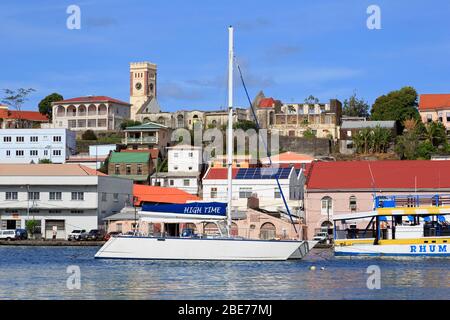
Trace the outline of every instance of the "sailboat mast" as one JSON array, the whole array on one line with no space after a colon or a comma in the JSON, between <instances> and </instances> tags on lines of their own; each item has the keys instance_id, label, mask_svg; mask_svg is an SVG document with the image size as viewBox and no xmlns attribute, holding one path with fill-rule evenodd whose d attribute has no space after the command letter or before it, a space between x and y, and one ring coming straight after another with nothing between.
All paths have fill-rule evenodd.
<instances>
[{"instance_id":1,"label":"sailboat mast","mask_svg":"<svg viewBox=\"0 0 450 320\"><path fill-rule=\"evenodd\" d=\"M233 28L231 25L228 30L229 32L229 50L228 73L228 117L227 140L227 164L228 168L227 180L228 184L227 197L227 223L228 235L229 237L231 232L232 218L231 216L232 212L232 175L233 153L233 134L232 130L233 124L233 67L234 49Z\"/></svg>"}]
</instances>

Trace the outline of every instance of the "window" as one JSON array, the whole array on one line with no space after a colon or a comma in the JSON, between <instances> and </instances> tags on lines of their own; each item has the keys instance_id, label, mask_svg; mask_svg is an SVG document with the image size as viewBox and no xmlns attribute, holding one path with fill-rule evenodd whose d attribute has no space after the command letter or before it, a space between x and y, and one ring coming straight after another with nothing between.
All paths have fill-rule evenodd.
<instances>
[{"instance_id":1,"label":"window","mask_svg":"<svg viewBox=\"0 0 450 320\"><path fill-rule=\"evenodd\" d=\"M170 186L173 186L174 185L174 181L172 178L169 182Z\"/></svg>"},{"instance_id":2,"label":"window","mask_svg":"<svg viewBox=\"0 0 450 320\"><path fill-rule=\"evenodd\" d=\"M10 136L8 137L3 137L3 141L6 142L12 142L12 138Z\"/></svg>"},{"instance_id":3,"label":"window","mask_svg":"<svg viewBox=\"0 0 450 320\"><path fill-rule=\"evenodd\" d=\"M39 200L40 196L40 193L38 192L28 192L28 200Z\"/></svg>"},{"instance_id":4,"label":"window","mask_svg":"<svg viewBox=\"0 0 450 320\"><path fill-rule=\"evenodd\" d=\"M78 200L83 201L84 199L84 192L72 192L71 195L71 199L74 200Z\"/></svg>"},{"instance_id":5,"label":"window","mask_svg":"<svg viewBox=\"0 0 450 320\"><path fill-rule=\"evenodd\" d=\"M62 213L62 210L56 209L53 209L49 210L49 213L52 214L58 214Z\"/></svg>"},{"instance_id":6,"label":"window","mask_svg":"<svg viewBox=\"0 0 450 320\"><path fill-rule=\"evenodd\" d=\"M11 156L11 151L9 150L6 151L6 156L9 156L7 157Z\"/></svg>"},{"instance_id":7,"label":"window","mask_svg":"<svg viewBox=\"0 0 450 320\"><path fill-rule=\"evenodd\" d=\"M113 196L113 200L114 202L118 202L119 198L119 194L118 193L114 193Z\"/></svg>"},{"instance_id":8,"label":"window","mask_svg":"<svg viewBox=\"0 0 450 320\"><path fill-rule=\"evenodd\" d=\"M30 156L38 156L38 150L30 150Z\"/></svg>"},{"instance_id":9,"label":"window","mask_svg":"<svg viewBox=\"0 0 450 320\"><path fill-rule=\"evenodd\" d=\"M62 141L62 137L60 136L54 136L53 138L53 142L61 142Z\"/></svg>"},{"instance_id":10,"label":"window","mask_svg":"<svg viewBox=\"0 0 450 320\"><path fill-rule=\"evenodd\" d=\"M130 175L131 173L131 165L130 164L126 164L126 175Z\"/></svg>"},{"instance_id":11,"label":"window","mask_svg":"<svg viewBox=\"0 0 450 320\"><path fill-rule=\"evenodd\" d=\"M61 150L53 150L53 156L61 156Z\"/></svg>"},{"instance_id":12,"label":"window","mask_svg":"<svg viewBox=\"0 0 450 320\"><path fill-rule=\"evenodd\" d=\"M352 132L353 131L349 130L347 132L347 137L351 137L352 136Z\"/></svg>"},{"instance_id":13,"label":"window","mask_svg":"<svg viewBox=\"0 0 450 320\"><path fill-rule=\"evenodd\" d=\"M40 210L38 209L30 209L29 212L31 214L39 214L40 212Z\"/></svg>"},{"instance_id":14,"label":"window","mask_svg":"<svg viewBox=\"0 0 450 320\"><path fill-rule=\"evenodd\" d=\"M85 212L82 210L71 210L71 213L74 214L81 214Z\"/></svg>"},{"instance_id":15,"label":"window","mask_svg":"<svg viewBox=\"0 0 450 320\"><path fill-rule=\"evenodd\" d=\"M23 136L20 136L16 137L16 142L24 142L24 137Z\"/></svg>"},{"instance_id":16,"label":"window","mask_svg":"<svg viewBox=\"0 0 450 320\"><path fill-rule=\"evenodd\" d=\"M137 173L138 175L142 175L142 164L137 164Z\"/></svg>"},{"instance_id":17,"label":"window","mask_svg":"<svg viewBox=\"0 0 450 320\"><path fill-rule=\"evenodd\" d=\"M217 198L217 192L219 190L215 187L213 188L211 188L211 198Z\"/></svg>"},{"instance_id":18,"label":"window","mask_svg":"<svg viewBox=\"0 0 450 320\"><path fill-rule=\"evenodd\" d=\"M277 186L274 191L274 198L276 199L281 198L281 194L279 189Z\"/></svg>"},{"instance_id":19,"label":"window","mask_svg":"<svg viewBox=\"0 0 450 320\"><path fill-rule=\"evenodd\" d=\"M6 192L6 200L17 200L18 198L18 193L16 192Z\"/></svg>"},{"instance_id":20,"label":"window","mask_svg":"<svg viewBox=\"0 0 450 320\"><path fill-rule=\"evenodd\" d=\"M62 193L60 192L50 192L49 195L49 200L62 200Z\"/></svg>"},{"instance_id":21,"label":"window","mask_svg":"<svg viewBox=\"0 0 450 320\"><path fill-rule=\"evenodd\" d=\"M427 121L428 123L432 122L432 115L431 114L427 114Z\"/></svg>"},{"instance_id":22,"label":"window","mask_svg":"<svg viewBox=\"0 0 450 320\"><path fill-rule=\"evenodd\" d=\"M176 151L174 154L174 158L178 158L178 153Z\"/></svg>"},{"instance_id":23,"label":"window","mask_svg":"<svg viewBox=\"0 0 450 320\"><path fill-rule=\"evenodd\" d=\"M115 166L115 174L118 175L120 174L120 166L121 165L117 164Z\"/></svg>"},{"instance_id":24,"label":"window","mask_svg":"<svg viewBox=\"0 0 450 320\"><path fill-rule=\"evenodd\" d=\"M48 156L48 150L44 150L44 156Z\"/></svg>"},{"instance_id":25,"label":"window","mask_svg":"<svg viewBox=\"0 0 450 320\"><path fill-rule=\"evenodd\" d=\"M183 182L184 187L185 186L189 186L190 184L190 180L188 179L184 179Z\"/></svg>"},{"instance_id":26,"label":"window","mask_svg":"<svg viewBox=\"0 0 450 320\"><path fill-rule=\"evenodd\" d=\"M101 198L103 202L106 202L107 200L107 193L103 192L102 194L102 198Z\"/></svg>"},{"instance_id":27,"label":"window","mask_svg":"<svg viewBox=\"0 0 450 320\"><path fill-rule=\"evenodd\" d=\"M16 150L16 156L24 156L24 151L22 150Z\"/></svg>"},{"instance_id":28,"label":"window","mask_svg":"<svg viewBox=\"0 0 450 320\"><path fill-rule=\"evenodd\" d=\"M252 193L252 188L250 187L240 187L239 190L239 198L247 198L251 197Z\"/></svg>"},{"instance_id":29,"label":"window","mask_svg":"<svg viewBox=\"0 0 450 320\"><path fill-rule=\"evenodd\" d=\"M446 115L446 120L449 124L450 122L450 112L447 112Z\"/></svg>"},{"instance_id":30,"label":"window","mask_svg":"<svg viewBox=\"0 0 450 320\"><path fill-rule=\"evenodd\" d=\"M352 211L356 211L357 207L357 201L355 196L350 196L349 201L349 207Z\"/></svg>"},{"instance_id":31,"label":"window","mask_svg":"<svg viewBox=\"0 0 450 320\"><path fill-rule=\"evenodd\" d=\"M189 166L188 169L190 171L194 168L191 166Z\"/></svg>"},{"instance_id":32,"label":"window","mask_svg":"<svg viewBox=\"0 0 450 320\"><path fill-rule=\"evenodd\" d=\"M193 152L189 152L188 155L191 159L193 156Z\"/></svg>"},{"instance_id":33,"label":"window","mask_svg":"<svg viewBox=\"0 0 450 320\"><path fill-rule=\"evenodd\" d=\"M122 233L122 223L117 223L116 226L116 232Z\"/></svg>"},{"instance_id":34,"label":"window","mask_svg":"<svg viewBox=\"0 0 450 320\"><path fill-rule=\"evenodd\" d=\"M38 136L31 136L30 138L30 142L38 142Z\"/></svg>"},{"instance_id":35,"label":"window","mask_svg":"<svg viewBox=\"0 0 450 320\"><path fill-rule=\"evenodd\" d=\"M178 170L178 166L174 166L174 170Z\"/></svg>"},{"instance_id":36,"label":"window","mask_svg":"<svg viewBox=\"0 0 450 320\"><path fill-rule=\"evenodd\" d=\"M321 203L321 214L332 214L332 200L329 196L322 198Z\"/></svg>"}]
</instances>

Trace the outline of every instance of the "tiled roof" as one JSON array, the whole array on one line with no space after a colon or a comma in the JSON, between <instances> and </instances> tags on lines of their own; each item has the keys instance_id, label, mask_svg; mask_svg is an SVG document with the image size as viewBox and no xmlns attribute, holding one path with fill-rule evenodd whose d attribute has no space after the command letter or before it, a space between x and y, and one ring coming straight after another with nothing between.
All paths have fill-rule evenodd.
<instances>
[{"instance_id":1,"label":"tiled roof","mask_svg":"<svg viewBox=\"0 0 450 320\"><path fill-rule=\"evenodd\" d=\"M126 127L125 131L132 131L149 130L157 130L163 128L167 128L167 127L161 124L156 123L152 122L147 122L145 123L140 125L128 127Z\"/></svg>"},{"instance_id":2,"label":"tiled roof","mask_svg":"<svg viewBox=\"0 0 450 320\"><path fill-rule=\"evenodd\" d=\"M137 198L136 205L141 205L142 202L170 203L185 203L188 201L196 201L201 199L194 195L188 193L182 190L175 188L153 186L139 185L135 184L133 188L133 195Z\"/></svg>"},{"instance_id":3,"label":"tiled roof","mask_svg":"<svg viewBox=\"0 0 450 320\"><path fill-rule=\"evenodd\" d=\"M5 119L19 119L33 121L47 122L49 120L47 116L43 115L39 112L33 111L14 111L2 109L0 109L0 118Z\"/></svg>"},{"instance_id":4,"label":"tiled roof","mask_svg":"<svg viewBox=\"0 0 450 320\"><path fill-rule=\"evenodd\" d=\"M450 94L422 94L421 96L420 94L419 109L420 111L433 110L446 109L450 109Z\"/></svg>"},{"instance_id":5,"label":"tiled roof","mask_svg":"<svg viewBox=\"0 0 450 320\"><path fill-rule=\"evenodd\" d=\"M274 107L275 101L273 98L264 98L260 100L258 107L261 108L270 108Z\"/></svg>"},{"instance_id":6,"label":"tiled roof","mask_svg":"<svg viewBox=\"0 0 450 320\"><path fill-rule=\"evenodd\" d=\"M217 179L218 180L227 179L228 172L228 168L210 168L207 172L204 178L204 180L213 180ZM235 178L239 169L240 168L233 168L232 171L232 177Z\"/></svg>"},{"instance_id":7,"label":"tiled roof","mask_svg":"<svg viewBox=\"0 0 450 320\"><path fill-rule=\"evenodd\" d=\"M427 189L438 190L441 188L450 188L450 161L409 160L390 160L388 161L349 161L327 162L314 162L309 170L307 182L307 189L310 190L318 189L323 190L356 190L360 189L371 190L384 190L388 189L392 190L405 189L413 190L418 189Z\"/></svg>"},{"instance_id":8,"label":"tiled roof","mask_svg":"<svg viewBox=\"0 0 450 320\"><path fill-rule=\"evenodd\" d=\"M77 164L0 164L0 176L96 176L106 176L105 174L85 166Z\"/></svg>"},{"instance_id":9,"label":"tiled roof","mask_svg":"<svg viewBox=\"0 0 450 320\"><path fill-rule=\"evenodd\" d=\"M314 160L314 157L311 156L306 154L302 154L294 152L288 151L289 152L279 153L281 154L271 156L271 159L273 163L295 163L310 162ZM269 160L270 159L266 158L261 160L264 163L269 163Z\"/></svg>"},{"instance_id":10,"label":"tiled roof","mask_svg":"<svg viewBox=\"0 0 450 320\"><path fill-rule=\"evenodd\" d=\"M111 163L145 163L149 161L150 156L150 152L112 152L109 161Z\"/></svg>"},{"instance_id":11,"label":"tiled roof","mask_svg":"<svg viewBox=\"0 0 450 320\"><path fill-rule=\"evenodd\" d=\"M61 104L74 103L113 103L125 105L130 105L129 103L113 98L106 96L85 96L81 97L78 97L64 100L51 103L53 105Z\"/></svg>"}]
</instances>

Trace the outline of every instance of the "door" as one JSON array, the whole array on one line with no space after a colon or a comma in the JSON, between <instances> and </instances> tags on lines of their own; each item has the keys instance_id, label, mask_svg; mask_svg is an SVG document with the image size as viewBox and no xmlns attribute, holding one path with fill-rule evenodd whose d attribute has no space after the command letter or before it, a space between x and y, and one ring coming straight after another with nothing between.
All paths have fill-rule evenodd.
<instances>
[{"instance_id":1,"label":"door","mask_svg":"<svg viewBox=\"0 0 450 320\"><path fill-rule=\"evenodd\" d=\"M65 220L46 220L45 223L45 238L48 239L52 239L54 231L56 231L56 238L59 239L66 239Z\"/></svg>"}]
</instances>

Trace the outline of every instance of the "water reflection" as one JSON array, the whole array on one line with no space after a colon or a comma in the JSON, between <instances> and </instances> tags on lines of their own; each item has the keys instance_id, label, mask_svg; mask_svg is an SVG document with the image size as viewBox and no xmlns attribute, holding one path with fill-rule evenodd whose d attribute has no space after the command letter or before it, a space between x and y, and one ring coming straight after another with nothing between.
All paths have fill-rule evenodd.
<instances>
[{"instance_id":1,"label":"water reflection","mask_svg":"<svg viewBox=\"0 0 450 320\"><path fill-rule=\"evenodd\" d=\"M379 259L335 259L330 250L316 250L303 261L269 262L197 262L173 261L93 260L97 248L25 247L0 247L0 299L413 299L446 299L450 296L449 273L450 261L446 259L403 259L399 260ZM382 290L369 290L366 286L367 277L366 270L369 265L379 265L382 275ZM81 270L81 290L69 290L66 286L67 275L66 268L70 265L78 265ZM311 271L310 266L315 266L317 270Z\"/></svg>"}]
</instances>

